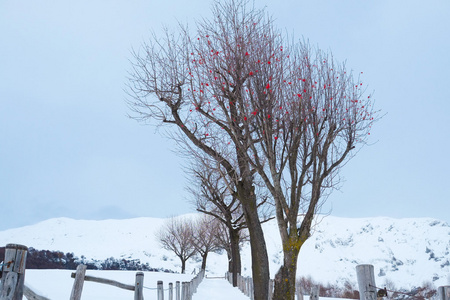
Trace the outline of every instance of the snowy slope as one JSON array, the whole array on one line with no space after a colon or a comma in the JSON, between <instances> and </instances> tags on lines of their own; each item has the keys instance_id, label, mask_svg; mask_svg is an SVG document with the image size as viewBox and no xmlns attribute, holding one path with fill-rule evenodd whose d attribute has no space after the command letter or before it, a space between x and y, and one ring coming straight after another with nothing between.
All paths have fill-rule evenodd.
<instances>
[{"instance_id":1,"label":"snowy slope","mask_svg":"<svg viewBox=\"0 0 450 300\"><path fill-rule=\"evenodd\" d=\"M398 287L408 288L422 286L425 281L433 282L437 286L450 284L450 226L442 221L427 218L411 219L375 218L356 219L338 218L329 216L318 220L319 222L312 237L303 246L299 260L298 275L311 275L316 281L342 284L347 279L356 284L356 276L355 267L359 264L373 264L375 267L376 283L383 286L387 279L392 281ZM277 250L276 239L272 239L273 245L267 245L272 248L269 251L275 267L278 258L282 259L281 249ZM270 224L273 235L277 233L274 225Z\"/></svg>"},{"instance_id":2,"label":"snowy slope","mask_svg":"<svg viewBox=\"0 0 450 300\"><path fill-rule=\"evenodd\" d=\"M387 279L392 280L398 288L409 288L422 285L426 281L431 281L437 286L450 284L450 226L442 221L427 218L405 219L378 218L351 219L328 216L318 218L314 233L301 250L298 272L299 276L311 275L314 280L324 283L343 284L347 279L356 285L355 267L359 264L374 264L378 285L383 285ZM172 253L160 248L155 238L155 233L166 219L150 218L138 218L134 219L93 221L58 218L49 220L33 225L0 232L0 244L17 243L38 249L57 250L95 259L117 258L138 259L154 268L164 268L180 271L180 261ZM264 224L272 278L282 262L282 253L276 221ZM207 271L210 276L223 275L227 267L226 253L220 254L211 254L208 258L208 267ZM244 245L242 253L243 275L251 275L251 262L249 245ZM187 272L191 272L202 264L198 258L188 262Z\"/></svg>"}]
</instances>

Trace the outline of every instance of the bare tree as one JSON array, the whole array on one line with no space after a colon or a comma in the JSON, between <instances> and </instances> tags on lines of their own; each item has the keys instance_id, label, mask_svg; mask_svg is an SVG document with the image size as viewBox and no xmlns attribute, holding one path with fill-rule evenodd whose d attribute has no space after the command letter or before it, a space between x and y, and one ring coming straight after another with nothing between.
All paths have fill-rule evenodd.
<instances>
[{"instance_id":1,"label":"bare tree","mask_svg":"<svg viewBox=\"0 0 450 300\"><path fill-rule=\"evenodd\" d=\"M181 264L181 273L184 274L185 273L186 261L190 258L196 253L196 249L193 242L193 225L191 220L180 218L172 217L166 221L166 222L157 233L157 238L160 243L164 249L169 250L174 252L176 256L180 258Z\"/></svg>"},{"instance_id":2,"label":"bare tree","mask_svg":"<svg viewBox=\"0 0 450 300\"><path fill-rule=\"evenodd\" d=\"M218 221L214 218L210 216L205 215L200 218L194 221L193 242L195 248L197 252L202 258L202 262L201 269L206 271L206 264L207 258L209 253L213 252L217 252L220 248L217 239L220 225Z\"/></svg>"},{"instance_id":3,"label":"bare tree","mask_svg":"<svg viewBox=\"0 0 450 300\"><path fill-rule=\"evenodd\" d=\"M218 230L216 239L219 247L226 251L228 259L228 272L232 274L233 278L233 286L237 286L237 274L241 274L241 263L240 250L243 243L249 241L248 231L245 228L240 230L232 237L230 234L232 231L225 224L221 223ZM233 237L236 240L233 242Z\"/></svg>"},{"instance_id":4,"label":"bare tree","mask_svg":"<svg viewBox=\"0 0 450 300\"><path fill-rule=\"evenodd\" d=\"M181 134L175 138L189 149L204 153L222 167L227 176L235 180L236 196L242 206L249 231L252 254L253 277L255 284L255 300L268 299L268 266L267 253L261 226L259 222L255 189L258 175L274 199L278 225L283 245L284 263L276 275L274 299L294 299L297 260L300 249L311 233L314 217L331 191L339 186L339 170L355 153L356 146L364 144L377 117L373 109L371 95L364 96L363 83L341 64L336 63L331 55L312 48L304 41L295 42L275 28L271 19L261 10L250 8L246 0L232 0L226 3L214 2L212 21L204 20L199 22L195 35L191 37L187 28L182 28L179 37L167 33L165 41L155 40L147 46L145 56L137 55L130 86L134 100L129 103L143 120L151 119L177 125ZM157 95L156 101L149 101L147 95Z\"/></svg>"},{"instance_id":5,"label":"bare tree","mask_svg":"<svg viewBox=\"0 0 450 300\"><path fill-rule=\"evenodd\" d=\"M235 187L236 183L232 178L227 178L226 173L221 170L219 165L215 168L211 167L211 163L206 158L194 161L197 163L191 165L189 170L190 178L190 185L188 189L192 196L194 205L198 211L214 218L222 224L217 235L223 247L227 252L229 259L229 270L233 275L233 285L237 287L237 275L241 273L240 245L243 235L241 231L247 227L242 207L235 195L236 191ZM259 206L264 204L265 200L257 204Z\"/></svg>"},{"instance_id":6,"label":"bare tree","mask_svg":"<svg viewBox=\"0 0 450 300\"><path fill-rule=\"evenodd\" d=\"M243 97L245 93L244 83L251 76L252 66L246 64L256 58L255 53L251 56L246 52L252 47L259 48L259 52L270 52L261 39L271 27L271 21L263 11L247 7L245 0L238 0L225 3L215 2L212 9L213 20L203 20L198 23L197 32L191 37L189 29L181 26L178 35L167 32L164 38L159 39L155 36L144 47L144 53L135 53L133 68L129 80L129 108L136 113L135 118L144 121L155 121L159 124L174 125L180 130L172 135L178 142L198 152L204 153L221 165L228 176L236 181L236 197L242 205L249 232L252 255L252 271L255 289L254 300L268 300L269 269L268 256L262 228L259 219L254 183L254 171L248 158L248 153L251 149L253 128L245 125L251 114Z\"/></svg>"},{"instance_id":7,"label":"bare tree","mask_svg":"<svg viewBox=\"0 0 450 300\"><path fill-rule=\"evenodd\" d=\"M238 183L234 178L230 178L220 164L215 163L204 156L202 159L195 159L187 170L188 177L190 182L188 189L193 198L193 203L198 211L213 217L221 223L219 237L223 246L229 257L229 272L233 274L233 285L237 287L237 275L241 273L240 245L244 241L248 241L247 226L242 206L236 196L236 186ZM255 180L254 184L257 203L257 210L260 217L260 222L263 223L273 219L273 205L264 184L261 180Z\"/></svg>"},{"instance_id":8,"label":"bare tree","mask_svg":"<svg viewBox=\"0 0 450 300\"><path fill-rule=\"evenodd\" d=\"M284 263L275 277L274 299L294 299L298 255L301 247L310 236L314 218L331 191L339 186L339 170L355 153L355 147L364 144L374 122L378 119L372 105L371 95L365 96L360 77L354 79L351 71L346 70L345 65L336 63L331 56L317 49L313 49L305 42L289 43L275 36L268 36L263 40L273 48L273 54L259 57L267 64L256 69L255 73L245 86L248 91L247 103L256 114L250 121L248 126L254 128L253 139L261 142L251 144L252 151L247 154L253 168L258 172L274 199L279 229L283 245Z\"/></svg>"}]
</instances>

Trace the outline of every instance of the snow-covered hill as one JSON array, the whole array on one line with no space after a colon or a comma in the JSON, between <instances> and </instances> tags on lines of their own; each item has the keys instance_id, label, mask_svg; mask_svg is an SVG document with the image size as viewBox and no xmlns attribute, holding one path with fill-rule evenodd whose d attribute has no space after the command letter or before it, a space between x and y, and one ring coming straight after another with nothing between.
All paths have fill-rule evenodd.
<instances>
[{"instance_id":1,"label":"snow-covered hill","mask_svg":"<svg viewBox=\"0 0 450 300\"><path fill-rule=\"evenodd\" d=\"M356 285L355 267L359 264L373 264L375 268L377 285L383 285L387 279L393 282L397 288L408 288L420 286L427 281L432 282L437 286L450 284L450 226L442 221L426 218L407 219L377 218L350 219L328 216L318 218L313 235L303 246L299 260L298 276L311 276L314 280L322 283L341 284L348 280ZM73 253L79 257L83 254L86 258L105 259L110 257L132 259L139 259L144 263L148 262L151 267L170 269L179 272L180 266L179 259L170 252L160 248L155 238L155 233L166 219L148 218L139 218L123 220L113 220L93 221L58 218L49 220L33 225L0 232L0 244L17 243L42 250L47 249ZM272 278L282 262L282 254L278 230L275 220L264 224ZM209 255L207 271L211 275L221 275L227 270L227 257L225 253ZM251 261L249 244L242 248L243 275L251 275ZM200 259L189 260L187 267L188 273L201 266Z\"/></svg>"}]
</instances>

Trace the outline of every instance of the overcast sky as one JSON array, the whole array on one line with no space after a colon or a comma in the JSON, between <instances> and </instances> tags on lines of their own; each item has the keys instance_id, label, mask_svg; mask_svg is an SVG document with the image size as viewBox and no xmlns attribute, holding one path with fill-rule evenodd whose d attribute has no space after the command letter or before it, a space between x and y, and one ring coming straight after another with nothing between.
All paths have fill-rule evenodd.
<instances>
[{"instance_id":1,"label":"overcast sky","mask_svg":"<svg viewBox=\"0 0 450 300\"><path fill-rule=\"evenodd\" d=\"M53 217L65 217L89 219L124 218L139 216L164 217L190 212L194 209L186 200L186 181L182 169L183 160L173 153L174 144L160 135L153 127L141 125L128 118L124 91L131 49L140 47L153 31L160 32L162 26L210 16L210 1L159 1L151 0L113 1L77 0L41 1L1 0L0 5L0 193L1 209L0 230L30 224ZM342 188L331 195L323 212L342 217L431 217L450 222L449 144L450 82L450 0L373 1L348 0L288 1L256 1L258 7L266 5L279 27L306 39L323 49L332 51L338 61L347 61L347 67L363 74L363 81L374 94L375 105L387 115L372 128L370 146L364 147L344 168L341 174L345 179Z\"/></svg>"}]
</instances>

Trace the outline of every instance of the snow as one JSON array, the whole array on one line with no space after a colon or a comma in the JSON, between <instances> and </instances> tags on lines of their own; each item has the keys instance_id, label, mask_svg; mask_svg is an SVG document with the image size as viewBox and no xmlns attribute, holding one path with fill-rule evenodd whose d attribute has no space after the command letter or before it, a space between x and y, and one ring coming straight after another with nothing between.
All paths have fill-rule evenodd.
<instances>
[{"instance_id":1,"label":"snow","mask_svg":"<svg viewBox=\"0 0 450 300\"><path fill-rule=\"evenodd\" d=\"M237 300L249 300L249 297L245 296L239 289L232 287L230 283L224 279L207 279L205 278L199 286L196 293L192 296L193 300L204 300L208 299L221 300L226 300L230 299Z\"/></svg>"},{"instance_id":2,"label":"snow","mask_svg":"<svg viewBox=\"0 0 450 300\"><path fill-rule=\"evenodd\" d=\"M314 280L324 284L343 285L347 280L356 288L356 276L355 267L359 264L373 264L375 268L376 284L381 287L389 280L395 283L396 288L409 288L421 286L425 281L432 282L436 287L450 284L450 226L444 222L428 218L395 219L382 217L354 219L319 216L312 236L303 246L299 257L298 276L311 276ZM179 259L172 253L161 248L155 237L155 233L166 220L158 218L139 218L123 220L110 220L96 221L55 218L33 225L0 232L0 245L11 243L21 244L41 250L58 250L64 252L72 252L76 256L102 260L108 258L138 259L154 268L163 268L179 272L181 267ZM281 244L276 220L263 224L269 257L270 275L272 279L283 260ZM227 258L226 253L212 254L208 256L206 275L211 277L216 276L223 276L227 268ZM251 276L251 265L250 246L246 243L242 248L242 272L244 276ZM201 266L200 258L189 259L186 267L188 275ZM149 285L157 280L146 274L145 282ZM125 280L134 283L133 275ZM162 276L166 273L155 273ZM29 270L30 274L37 271ZM35 286L40 289L40 283Z\"/></svg>"},{"instance_id":3,"label":"snow","mask_svg":"<svg viewBox=\"0 0 450 300\"><path fill-rule=\"evenodd\" d=\"M35 292L40 295L52 299L69 299L74 279L70 276L73 271L67 270L27 270L25 278L25 284ZM214 278L205 278L199 286L196 293L193 296L193 300L249 300L250 298L234 287L224 279ZM82 297L83 300L91 300L104 299L115 300L132 299L134 294L133 292L108 285L85 281L83 286ZM171 281L175 287L175 281L189 281L193 275L174 274L151 272L144 272L144 299L157 299L156 283L161 279L164 283L165 290L164 299L169 299L168 290L168 285ZM134 285L134 279L136 272L128 271L109 271L87 270L86 275L100 277L115 280L127 284ZM304 296L304 300L309 300L309 296ZM331 300L336 298L323 298Z\"/></svg>"},{"instance_id":4,"label":"snow","mask_svg":"<svg viewBox=\"0 0 450 300\"><path fill-rule=\"evenodd\" d=\"M71 276L72 271L68 270L27 270L25 277L25 284L35 292L50 299L69 299L74 280ZM106 299L116 300L129 299L133 298L134 292L103 284L93 282L85 281L83 286L82 297L83 300ZM173 274L154 272L144 272L144 299L156 299L157 295L156 287L157 281L162 280L164 283L164 289L168 288L168 283L171 282L175 285L175 281L190 281L193 275ZM125 284L134 285L136 272L130 271L109 271L87 270L86 275L115 280ZM168 290L165 296L168 300Z\"/></svg>"}]
</instances>

